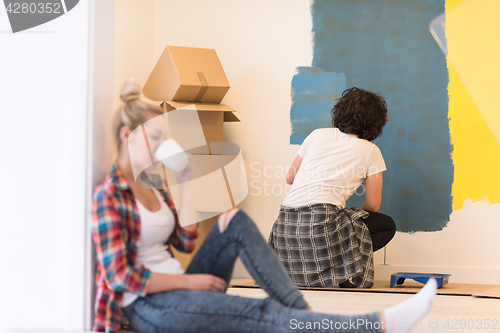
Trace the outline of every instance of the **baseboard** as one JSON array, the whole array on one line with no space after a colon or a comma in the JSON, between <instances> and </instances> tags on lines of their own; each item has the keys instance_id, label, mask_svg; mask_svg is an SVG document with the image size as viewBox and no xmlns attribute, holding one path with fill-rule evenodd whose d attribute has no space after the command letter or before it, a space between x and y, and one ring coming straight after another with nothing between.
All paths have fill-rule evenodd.
<instances>
[{"instance_id":1,"label":"baseboard","mask_svg":"<svg viewBox=\"0 0 500 333\"><path fill-rule=\"evenodd\" d=\"M375 265L375 281L389 281L391 274L399 272L439 273L451 274L449 281L451 283L484 284L489 284L500 285L500 268L474 267L467 267L423 266L386 265L378 264L380 265Z\"/></svg>"},{"instance_id":2,"label":"baseboard","mask_svg":"<svg viewBox=\"0 0 500 333\"><path fill-rule=\"evenodd\" d=\"M392 265L383 265L379 264L375 266L375 281L390 281L390 275L399 272L441 273L446 274L451 274L449 282L454 283L479 284L487 284L500 285L500 268L468 267L448 267L426 266L414 266ZM247 279L252 277L238 258L233 273L233 278L243 278Z\"/></svg>"}]
</instances>

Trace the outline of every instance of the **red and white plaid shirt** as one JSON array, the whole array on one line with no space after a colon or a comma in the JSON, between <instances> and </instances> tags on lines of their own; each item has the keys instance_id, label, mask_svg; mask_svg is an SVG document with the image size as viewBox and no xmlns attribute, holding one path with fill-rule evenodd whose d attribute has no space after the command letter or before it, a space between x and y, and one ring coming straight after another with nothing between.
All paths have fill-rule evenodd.
<instances>
[{"instance_id":1,"label":"red and white plaid shirt","mask_svg":"<svg viewBox=\"0 0 500 333\"><path fill-rule=\"evenodd\" d=\"M94 331L114 332L119 330L121 321L120 307L124 291L135 293L140 297L146 295L152 272L143 266L134 269L137 255L140 237L141 223L138 209L129 184L116 164L114 164L109 174L101 184L95 188L92 205L92 236L97 254L96 291ZM166 242L180 251L189 253L194 250L198 230L186 231L180 226L179 221L171 195L166 182L161 180L165 189L161 191L168 206L174 214L176 226L170 237ZM166 249L171 252L170 247Z\"/></svg>"}]
</instances>

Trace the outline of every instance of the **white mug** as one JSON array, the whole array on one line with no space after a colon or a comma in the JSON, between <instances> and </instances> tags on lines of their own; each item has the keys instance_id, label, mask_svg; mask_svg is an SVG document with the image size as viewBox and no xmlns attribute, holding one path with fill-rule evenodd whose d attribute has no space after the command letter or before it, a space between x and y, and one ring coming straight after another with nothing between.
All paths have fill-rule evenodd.
<instances>
[{"instance_id":1,"label":"white mug","mask_svg":"<svg viewBox=\"0 0 500 333\"><path fill-rule=\"evenodd\" d=\"M188 156L180 146L174 139L167 139L158 147L155 153L155 158L168 168L176 172L180 172L186 168L189 162Z\"/></svg>"}]
</instances>

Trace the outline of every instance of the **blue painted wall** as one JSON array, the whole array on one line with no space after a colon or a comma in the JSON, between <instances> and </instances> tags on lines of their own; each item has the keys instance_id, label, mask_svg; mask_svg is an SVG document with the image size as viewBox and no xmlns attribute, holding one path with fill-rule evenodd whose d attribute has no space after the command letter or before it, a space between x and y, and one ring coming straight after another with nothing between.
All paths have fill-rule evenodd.
<instances>
[{"instance_id":1,"label":"blue painted wall","mask_svg":"<svg viewBox=\"0 0 500 333\"><path fill-rule=\"evenodd\" d=\"M397 223L399 232L438 231L446 226L452 209L451 187L453 182L453 169L448 122L448 73L445 59L428 30L429 22L444 11L444 2L435 0L314 0L311 7L313 20L314 52L312 68L300 68L292 83L292 102L291 115L292 127L291 144L300 144L313 129L331 126L330 112L335 100L345 88L353 86L379 93L387 100L389 119L382 136L373 142L380 147L388 168L384 175L384 191L381 211L392 216ZM354 196L348 201L347 206L361 206L363 198Z\"/></svg>"},{"instance_id":2,"label":"blue painted wall","mask_svg":"<svg viewBox=\"0 0 500 333\"><path fill-rule=\"evenodd\" d=\"M346 75L323 71L321 68L299 67L298 72L292 80L292 105L291 110L292 132L290 140L290 144L301 144L306 137L310 133L315 129L330 126L331 128L331 116L329 112L333 106L332 102L340 97L342 93L346 88Z\"/></svg>"}]
</instances>

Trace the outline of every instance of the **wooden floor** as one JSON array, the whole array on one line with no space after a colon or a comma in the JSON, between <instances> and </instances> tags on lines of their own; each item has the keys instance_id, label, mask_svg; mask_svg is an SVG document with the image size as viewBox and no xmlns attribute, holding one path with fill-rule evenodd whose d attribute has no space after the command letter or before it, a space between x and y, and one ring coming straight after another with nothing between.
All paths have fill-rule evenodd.
<instances>
[{"instance_id":1,"label":"wooden floor","mask_svg":"<svg viewBox=\"0 0 500 333\"><path fill-rule=\"evenodd\" d=\"M431 332L435 333L450 332L500 332L500 299L480 298L468 296L455 296L437 295L431 312L421 321L422 325L411 332ZM411 297L413 295L405 294L373 293L305 290L300 290L306 300L315 312L344 314L351 315L379 311L397 304ZM255 298L267 298L267 293L259 288L237 288L229 287L226 294ZM249 280L235 279L235 283L245 282Z\"/></svg>"}]
</instances>

